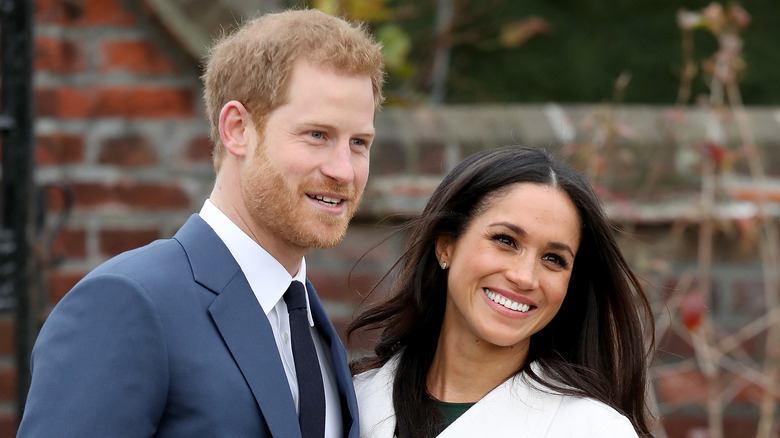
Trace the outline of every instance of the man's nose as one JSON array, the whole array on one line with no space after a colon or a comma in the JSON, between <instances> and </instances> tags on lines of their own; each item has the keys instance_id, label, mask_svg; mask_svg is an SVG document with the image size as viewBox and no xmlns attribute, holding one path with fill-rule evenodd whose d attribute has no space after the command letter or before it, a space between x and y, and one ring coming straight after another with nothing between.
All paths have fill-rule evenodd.
<instances>
[{"instance_id":1,"label":"man's nose","mask_svg":"<svg viewBox=\"0 0 780 438\"><path fill-rule=\"evenodd\" d=\"M338 143L332 146L330 153L321 167L322 173L327 177L332 179L341 184L350 184L354 179L355 174L352 159L352 151L348 140L340 140Z\"/></svg>"}]
</instances>

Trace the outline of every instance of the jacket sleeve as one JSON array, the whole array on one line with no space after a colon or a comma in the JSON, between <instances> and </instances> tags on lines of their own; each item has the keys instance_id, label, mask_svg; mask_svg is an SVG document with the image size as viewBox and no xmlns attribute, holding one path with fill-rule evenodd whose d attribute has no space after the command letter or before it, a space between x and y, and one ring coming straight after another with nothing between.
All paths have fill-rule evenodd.
<instances>
[{"instance_id":1,"label":"jacket sleeve","mask_svg":"<svg viewBox=\"0 0 780 438\"><path fill-rule=\"evenodd\" d=\"M71 290L54 309L39 334L32 354L32 380L18 437L147 437L154 435L165 405L168 379L166 342L158 314L145 289L130 277L92 273Z\"/></svg>"}]
</instances>

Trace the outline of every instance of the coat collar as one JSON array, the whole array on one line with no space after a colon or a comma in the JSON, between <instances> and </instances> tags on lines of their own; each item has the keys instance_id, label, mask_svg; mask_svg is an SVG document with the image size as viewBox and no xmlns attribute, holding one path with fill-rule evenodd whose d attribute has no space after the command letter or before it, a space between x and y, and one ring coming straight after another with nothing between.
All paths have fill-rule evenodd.
<instances>
[{"instance_id":1,"label":"coat collar","mask_svg":"<svg viewBox=\"0 0 780 438\"><path fill-rule=\"evenodd\" d=\"M511 436L521 438L527 438L547 436L547 432L554 419L562 400L560 395L542 387L524 374L520 373L506 381L487 394L440 434L439 438L450 438L466 436ZM540 374L541 370L535 363L530 364L536 374Z\"/></svg>"},{"instance_id":2,"label":"coat collar","mask_svg":"<svg viewBox=\"0 0 780 438\"><path fill-rule=\"evenodd\" d=\"M503 383L486 395L440 434L438 438L454 438L468 436L510 436L520 438L532 438L545 436L560 406L562 399L560 395L541 387L523 374L519 374ZM380 369L372 370L356 376L355 380L362 421L361 430L362 436L376 438L392 438L395 427L395 419L392 401L393 380L400 355L396 355ZM542 376L541 368L532 362L534 372Z\"/></svg>"},{"instance_id":3,"label":"coat collar","mask_svg":"<svg viewBox=\"0 0 780 438\"><path fill-rule=\"evenodd\" d=\"M183 247L191 265L194 280L198 283L217 294L221 292L234 276L241 273L240 268L224 244L210 226L197 214L193 214L179 230L174 237Z\"/></svg>"}]
</instances>

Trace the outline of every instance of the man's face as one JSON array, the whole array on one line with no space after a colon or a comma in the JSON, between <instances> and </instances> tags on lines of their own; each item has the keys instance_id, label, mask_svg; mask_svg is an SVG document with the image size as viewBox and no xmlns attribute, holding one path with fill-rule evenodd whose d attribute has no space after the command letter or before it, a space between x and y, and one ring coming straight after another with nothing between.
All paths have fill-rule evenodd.
<instances>
[{"instance_id":1,"label":"man's face","mask_svg":"<svg viewBox=\"0 0 780 438\"><path fill-rule=\"evenodd\" d=\"M250 147L241 180L243 199L252 220L254 230L266 245L270 244L279 251L332 247L343 238L350 220L356 211L366 184L369 170L369 150L374 137L374 102L371 81L368 76L349 76L330 68L300 60L294 66L288 92L288 101L270 114L261 135L256 136L256 147Z\"/></svg>"}]
</instances>

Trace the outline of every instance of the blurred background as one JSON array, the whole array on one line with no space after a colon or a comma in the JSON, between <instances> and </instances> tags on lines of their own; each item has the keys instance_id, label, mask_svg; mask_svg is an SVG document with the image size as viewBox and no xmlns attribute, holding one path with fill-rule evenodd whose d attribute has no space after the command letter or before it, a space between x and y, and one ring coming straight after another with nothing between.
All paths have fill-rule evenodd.
<instances>
[{"instance_id":1,"label":"blurred background","mask_svg":"<svg viewBox=\"0 0 780 438\"><path fill-rule=\"evenodd\" d=\"M651 368L651 394L658 438L780 437L780 236L780 89L775 83L780 77L780 4L775 0L722 1L544 0L3 0L0 22L2 171L0 250L0 438L14 437L29 382L29 354L37 332L52 307L86 272L117 253L172 235L209 195L214 176L199 77L208 42L244 18L288 7L312 7L365 22L383 44L388 73L386 105L377 118L370 177L364 201L344 241L331 251L311 250L306 266L341 334L363 299L376 299L388 285L375 286L399 255L404 236L396 227L421 210L433 188L458 161L475 151L507 144L543 146L585 173L604 202L629 261L644 280L655 309L657 349ZM346 340L352 356L372 350L370 335Z\"/></svg>"}]
</instances>

